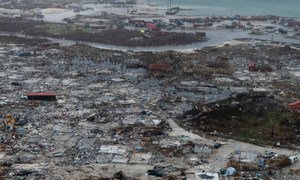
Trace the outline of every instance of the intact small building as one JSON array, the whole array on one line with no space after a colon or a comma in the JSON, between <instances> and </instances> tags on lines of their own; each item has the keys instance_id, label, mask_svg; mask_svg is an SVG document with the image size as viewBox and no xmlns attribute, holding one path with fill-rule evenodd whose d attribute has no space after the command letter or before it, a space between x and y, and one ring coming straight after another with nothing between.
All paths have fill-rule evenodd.
<instances>
[{"instance_id":1,"label":"intact small building","mask_svg":"<svg viewBox=\"0 0 300 180\"><path fill-rule=\"evenodd\" d=\"M158 28L156 24L152 23L147 23L146 26L147 29L152 30L158 30Z\"/></svg>"},{"instance_id":2,"label":"intact small building","mask_svg":"<svg viewBox=\"0 0 300 180\"><path fill-rule=\"evenodd\" d=\"M44 48L57 47L61 44L58 43L46 42L43 43L42 44L41 42L40 47Z\"/></svg>"},{"instance_id":3,"label":"intact small building","mask_svg":"<svg viewBox=\"0 0 300 180\"><path fill-rule=\"evenodd\" d=\"M27 93L27 99L30 100L36 100L51 101L55 101L56 99L56 94L53 92L31 92Z\"/></svg>"},{"instance_id":4,"label":"intact small building","mask_svg":"<svg viewBox=\"0 0 300 180\"><path fill-rule=\"evenodd\" d=\"M294 111L300 113L300 100L292 103L290 103L288 104L288 108L292 111Z\"/></svg>"},{"instance_id":5,"label":"intact small building","mask_svg":"<svg viewBox=\"0 0 300 180\"><path fill-rule=\"evenodd\" d=\"M149 67L150 70L153 71L171 71L171 67L172 69L171 65L167 64L150 64Z\"/></svg>"},{"instance_id":6,"label":"intact small building","mask_svg":"<svg viewBox=\"0 0 300 180\"><path fill-rule=\"evenodd\" d=\"M67 8L72 9L82 9L82 5L78 4L74 4L76 3L72 4L68 4L67 7Z\"/></svg>"},{"instance_id":7,"label":"intact small building","mask_svg":"<svg viewBox=\"0 0 300 180\"><path fill-rule=\"evenodd\" d=\"M18 56L21 57L27 57L31 56L31 52L29 51L20 51L22 52L18 52Z\"/></svg>"},{"instance_id":8,"label":"intact small building","mask_svg":"<svg viewBox=\"0 0 300 180\"><path fill-rule=\"evenodd\" d=\"M289 21L287 24L287 26L292 27L300 27L300 21Z\"/></svg>"}]
</instances>

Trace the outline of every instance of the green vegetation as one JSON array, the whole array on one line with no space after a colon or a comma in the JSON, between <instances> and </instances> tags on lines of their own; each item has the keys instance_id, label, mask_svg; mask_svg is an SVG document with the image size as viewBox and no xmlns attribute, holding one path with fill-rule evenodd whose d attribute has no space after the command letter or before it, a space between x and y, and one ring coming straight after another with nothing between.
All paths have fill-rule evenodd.
<instances>
[{"instance_id":1,"label":"green vegetation","mask_svg":"<svg viewBox=\"0 0 300 180\"><path fill-rule=\"evenodd\" d=\"M37 26L38 29L46 32L50 34L63 34L80 33L91 33L92 31L92 29L85 27L81 25L67 24L60 24L48 23L46 24L45 24Z\"/></svg>"},{"instance_id":2,"label":"green vegetation","mask_svg":"<svg viewBox=\"0 0 300 180\"><path fill-rule=\"evenodd\" d=\"M283 145L287 145L291 143L299 144L299 141L296 137L296 131L300 126L300 118L299 114L291 112L285 108L285 107L282 103L275 100L274 98L268 97L262 94L243 94L245 95L240 95L235 98L231 98L217 102L218 106L214 103L206 105L200 104L197 106L198 108L193 110L193 114L201 114L201 116L196 116L196 118L192 120L192 124L193 128L202 130L205 132L211 132L218 131L222 137L223 136L259 145L272 144L279 142ZM202 113L202 109L211 109L208 111Z\"/></svg>"},{"instance_id":3,"label":"green vegetation","mask_svg":"<svg viewBox=\"0 0 300 180\"><path fill-rule=\"evenodd\" d=\"M242 124L240 124L241 127L233 134L239 138L244 139L248 142L259 145L265 144L268 141L276 140L281 141L290 140L294 140L293 137L292 127L297 124L297 117L292 113L287 111L285 112L268 112L265 118L264 118L260 120L256 118L247 117L243 117L247 120Z\"/></svg>"}]
</instances>

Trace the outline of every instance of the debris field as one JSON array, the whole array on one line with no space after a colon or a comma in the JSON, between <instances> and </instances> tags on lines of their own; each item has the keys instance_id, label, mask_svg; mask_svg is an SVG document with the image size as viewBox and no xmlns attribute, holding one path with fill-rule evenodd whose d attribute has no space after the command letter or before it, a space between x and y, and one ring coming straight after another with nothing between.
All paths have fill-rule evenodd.
<instances>
[{"instance_id":1,"label":"debris field","mask_svg":"<svg viewBox=\"0 0 300 180\"><path fill-rule=\"evenodd\" d=\"M234 172L232 166L237 172L237 176L252 177L259 176L254 171L259 172L261 177L297 177L296 171L278 171L291 165L289 158L297 152L293 150L299 146L299 111L288 109L287 104L299 99L299 85L300 51L296 48L271 44L263 44L250 42L235 46L209 47L198 50L192 53L169 52L126 52L98 49L83 45L63 46L41 46L42 42L29 39L1 37L0 52L0 118L2 122L0 140L1 178L8 179L102 179L108 178L123 179L162 178L194 179L228 175ZM249 64L255 62L256 69L249 68ZM236 140L246 141L252 144L247 144ZM292 149L281 149L287 147Z\"/></svg>"}]
</instances>

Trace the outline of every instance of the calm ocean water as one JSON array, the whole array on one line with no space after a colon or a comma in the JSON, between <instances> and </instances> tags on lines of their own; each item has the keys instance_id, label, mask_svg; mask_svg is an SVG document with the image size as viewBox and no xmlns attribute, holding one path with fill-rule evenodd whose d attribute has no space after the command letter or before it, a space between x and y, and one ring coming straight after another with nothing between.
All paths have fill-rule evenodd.
<instances>
[{"instance_id":1,"label":"calm ocean water","mask_svg":"<svg viewBox=\"0 0 300 180\"><path fill-rule=\"evenodd\" d=\"M179 14L196 15L229 15L233 14L246 15L275 15L289 17L295 17L300 18L300 0L172 0L172 7L178 6L185 9L193 9L190 11L183 11ZM163 7L167 7L167 0L149 0L150 2L154 2L158 4Z\"/></svg>"}]
</instances>

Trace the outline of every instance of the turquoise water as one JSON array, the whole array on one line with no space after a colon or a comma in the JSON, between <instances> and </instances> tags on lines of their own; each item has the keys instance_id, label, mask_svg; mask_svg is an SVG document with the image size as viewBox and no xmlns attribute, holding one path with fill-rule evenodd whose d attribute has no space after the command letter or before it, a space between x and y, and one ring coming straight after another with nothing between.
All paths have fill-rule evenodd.
<instances>
[{"instance_id":1,"label":"turquoise water","mask_svg":"<svg viewBox=\"0 0 300 180\"><path fill-rule=\"evenodd\" d=\"M194 15L229 15L235 14L244 15L275 15L289 17L293 17L300 18L300 0L172 0L172 7L178 6L185 9L191 9L191 11L183 11L179 14ZM150 2L154 2L158 4L163 7L167 7L167 0L149 0Z\"/></svg>"}]
</instances>

